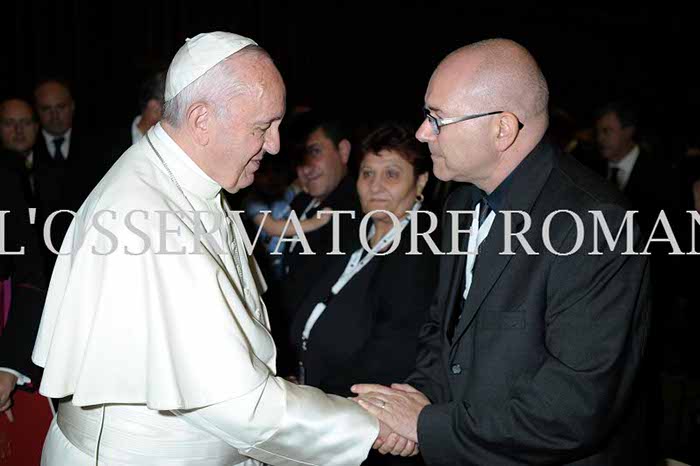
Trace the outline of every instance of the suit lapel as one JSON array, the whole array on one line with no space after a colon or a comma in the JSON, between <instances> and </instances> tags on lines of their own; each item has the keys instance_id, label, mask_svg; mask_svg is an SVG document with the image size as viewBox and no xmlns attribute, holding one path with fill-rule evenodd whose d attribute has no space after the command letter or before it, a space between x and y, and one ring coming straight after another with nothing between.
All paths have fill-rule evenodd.
<instances>
[{"instance_id":1,"label":"suit lapel","mask_svg":"<svg viewBox=\"0 0 700 466\"><path fill-rule=\"evenodd\" d=\"M500 254L504 251L505 227L504 216L500 211L496 216L489 234L482 244L477 257L472 284L464 308L463 313L456 329L452 345L452 351L454 351L460 339L472 324L483 303L504 271L514 255ZM502 210L509 211L523 211L529 215L552 170L554 153L551 146L541 142L521 163L517 168L507 192ZM523 215L516 213L511 213L512 223L511 232L519 232L523 221ZM513 238L512 249L514 253L518 253L521 243ZM529 235L538 233L531 228ZM460 273L465 274L463 265Z\"/></svg>"},{"instance_id":2,"label":"suit lapel","mask_svg":"<svg viewBox=\"0 0 700 466\"><path fill-rule=\"evenodd\" d=\"M460 319L455 331L453 351L456 347L456 343L464 333L471 325L481 305L513 256L500 254L504 249L504 216L500 213L496 218L489 234L482 244L477 257L472 284ZM523 221L521 215L513 214L512 231L519 231ZM513 252L517 254L521 244L517 240L512 243ZM466 273L462 265L462 274Z\"/></svg>"}]
</instances>

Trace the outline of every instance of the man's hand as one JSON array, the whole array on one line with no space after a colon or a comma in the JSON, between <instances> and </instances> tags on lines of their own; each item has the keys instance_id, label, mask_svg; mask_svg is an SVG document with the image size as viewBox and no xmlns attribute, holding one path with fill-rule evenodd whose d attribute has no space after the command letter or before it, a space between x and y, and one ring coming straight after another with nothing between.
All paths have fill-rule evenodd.
<instances>
[{"instance_id":1,"label":"man's hand","mask_svg":"<svg viewBox=\"0 0 700 466\"><path fill-rule=\"evenodd\" d=\"M399 435L383 422L379 421L380 430L378 436L373 445L372 448L379 451L382 455L389 453L396 456L401 456L405 457L414 456L419 453L418 445L414 442L407 439ZM359 404L361 397L349 397L349 400Z\"/></svg>"},{"instance_id":2,"label":"man's hand","mask_svg":"<svg viewBox=\"0 0 700 466\"><path fill-rule=\"evenodd\" d=\"M0 414L10 408L12 404L12 400L11 396L15 388L17 380L17 377L13 374L4 371L0 371Z\"/></svg>"},{"instance_id":3,"label":"man's hand","mask_svg":"<svg viewBox=\"0 0 700 466\"><path fill-rule=\"evenodd\" d=\"M380 421L380 433L372 448L378 450L382 455L389 453L396 456L401 456L405 457L417 455L419 451L417 445L413 442L408 440L392 431L387 425Z\"/></svg>"},{"instance_id":4,"label":"man's hand","mask_svg":"<svg viewBox=\"0 0 700 466\"><path fill-rule=\"evenodd\" d=\"M417 426L420 413L424 407L430 404L428 398L410 385L400 384L392 384L391 388L374 384L361 384L352 386L351 390L359 396L358 403L385 424L397 434L414 443L418 444ZM387 449L387 445L381 445L380 452ZM383 443L388 444L389 437Z\"/></svg>"}]
</instances>

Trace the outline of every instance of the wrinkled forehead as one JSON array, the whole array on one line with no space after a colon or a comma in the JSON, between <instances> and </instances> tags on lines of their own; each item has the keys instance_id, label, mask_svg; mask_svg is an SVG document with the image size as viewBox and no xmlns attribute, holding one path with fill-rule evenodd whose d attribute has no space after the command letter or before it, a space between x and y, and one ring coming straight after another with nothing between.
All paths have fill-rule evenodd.
<instances>
[{"instance_id":1,"label":"wrinkled forehead","mask_svg":"<svg viewBox=\"0 0 700 466\"><path fill-rule=\"evenodd\" d=\"M262 100L264 105L275 107L275 110L280 111L284 113L286 97L286 88L284 82L280 73L272 61L266 56L262 57L251 57L258 62L251 68L248 73L244 73L244 79L248 80L254 90L254 94Z\"/></svg>"}]
</instances>

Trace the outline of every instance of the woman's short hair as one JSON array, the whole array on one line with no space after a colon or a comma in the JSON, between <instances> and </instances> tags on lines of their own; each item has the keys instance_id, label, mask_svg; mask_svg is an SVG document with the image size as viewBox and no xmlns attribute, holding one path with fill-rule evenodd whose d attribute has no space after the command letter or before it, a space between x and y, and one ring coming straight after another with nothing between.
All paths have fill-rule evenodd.
<instances>
[{"instance_id":1,"label":"woman's short hair","mask_svg":"<svg viewBox=\"0 0 700 466\"><path fill-rule=\"evenodd\" d=\"M371 153L379 156L381 151L391 151L395 152L413 166L415 177L427 172L431 169L431 161L425 150L423 145L415 138L415 131L407 125L393 121L389 121L381 124L367 135L362 141L360 146L358 163L361 163L365 156Z\"/></svg>"}]
</instances>

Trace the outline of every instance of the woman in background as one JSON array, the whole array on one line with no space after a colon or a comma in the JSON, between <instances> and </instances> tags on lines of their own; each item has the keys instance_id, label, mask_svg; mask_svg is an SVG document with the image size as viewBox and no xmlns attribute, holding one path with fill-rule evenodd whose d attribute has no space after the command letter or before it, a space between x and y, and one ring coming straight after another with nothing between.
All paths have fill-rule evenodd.
<instances>
[{"instance_id":1,"label":"woman in background","mask_svg":"<svg viewBox=\"0 0 700 466\"><path fill-rule=\"evenodd\" d=\"M361 146L357 188L364 214L378 210L392 212L401 223L397 227L386 212L376 212L372 215L368 243L373 252L366 252L358 240L357 249L352 255L328 256L328 268L308 294L296 315L290 329L291 342L296 347L299 364L298 382L318 387L327 392L344 396L353 396L349 388L356 382L387 384L403 381L414 369L419 331L431 302L437 277L437 259L423 242L419 241L419 255L406 255L410 249L410 223L417 220L407 213L421 208L422 193L429 176L430 162L410 129L393 123L381 126L366 137ZM374 451L365 463L373 465L396 465L420 464L418 458L383 457ZM385 255L391 248L395 237L399 244L395 250Z\"/></svg>"}]
</instances>

